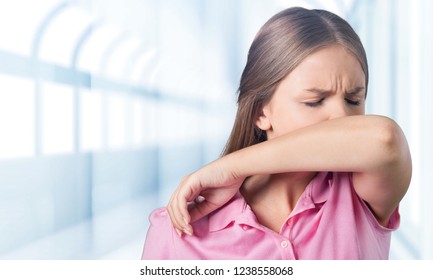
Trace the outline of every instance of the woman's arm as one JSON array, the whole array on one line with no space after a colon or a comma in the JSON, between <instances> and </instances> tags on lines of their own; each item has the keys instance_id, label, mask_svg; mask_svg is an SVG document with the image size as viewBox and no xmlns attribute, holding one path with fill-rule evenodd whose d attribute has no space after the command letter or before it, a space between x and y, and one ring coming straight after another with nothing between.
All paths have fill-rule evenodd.
<instances>
[{"instance_id":1,"label":"woman's arm","mask_svg":"<svg viewBox=\"0 0 433 280\"><path fill-rule=\"evenodd\" d=\"M386 224L391 214L395 209L407 190L411 176L411 159L409 149L403 133L398 125L388 117L367 115L345 117L326 121L303 128L274 139L237 151L218 160L192 174L194 184L181 184L169 204L170 214L176 228L190 228L188 224L190 218L186 209L186 203L205 190L210 190L213 197L218 197L218 192L214 187L225 186L224 180L235 182L235 186L239 187L245 177L258 174L270 174L287 172L314 171L353 172L353 181L355 190L360 197L368 203L380 223ZM192 211L194 220L222 206L221 201L213 202L212 200L197 211ZM213 185L209 185L207 176L212 176L212 169L217 177Z\"/></svg>"}]
</instances>

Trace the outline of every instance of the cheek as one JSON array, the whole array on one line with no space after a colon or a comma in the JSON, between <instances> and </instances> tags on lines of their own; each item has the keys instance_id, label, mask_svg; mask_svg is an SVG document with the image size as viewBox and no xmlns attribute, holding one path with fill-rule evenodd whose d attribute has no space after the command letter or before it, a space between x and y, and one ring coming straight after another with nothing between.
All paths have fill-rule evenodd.
<instances>
[{"instance_id":1,"label":"cheek","mask_svg":"<svg viewBox=\"0 0 433 280\"><path fill-rule=\"evenodd\" d=\"M325 116L320 116L322 115L316 113L308 112L308 110L294 110L289 113L286 113L284 118L280 119L279 121L274 123L273 128L273 136L276 137L296 130L326 120Z\"/></svg>"},{"instance_id":2,"label":"cheek","mask_svg":"<svg viewBox=\"0 0 433 280\"><path fill-rule=\"evenodd\" d=\"M293 118L292 126L292 130L294 130L309 126L315 124L325 121L329 118L328 117L324 112L321 112L317 110L309 110L309 108L305 108L308 110L298 110L298 112Z\"/></svg>"}]
</instances>

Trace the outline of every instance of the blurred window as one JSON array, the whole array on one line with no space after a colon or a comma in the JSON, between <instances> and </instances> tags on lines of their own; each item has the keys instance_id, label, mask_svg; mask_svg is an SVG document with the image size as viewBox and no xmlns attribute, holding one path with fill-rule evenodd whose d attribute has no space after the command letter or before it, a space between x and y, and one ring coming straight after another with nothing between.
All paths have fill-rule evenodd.
<instances>
[{"instance_id":1,"label":"blurred window","mask_svg":"<svg viewBox=\"0 0 433 280\"><path fill-rule=\"evenodd\" d=\"M69 153L73 152L74 146L74 131L73 127L75 118L73 110L74 103L72 87L53 83L43 82L41 90L42 135L42 153L46 154Z\"/></svg>"},{"instance_id":2,"label":"blurred window","mask_svg":"<svg viewBox=\"0 0 433 280\"><path fill-rule=\"evenodd\" d=\"M41 45L39 51L38 57L43 61L61 65L67 67L71 65L71 61L73 57L73 53L79 38L87 27L92 23L92 18L81 9L74 7L68 7L57 14L49 24L42 35Z\"/></svg>"},{"instance_id":3,"label":"blurred window","mask_svg":"<svg viewBox=\"0 0 433 280\"><path fill-rule=\"evenodd\" d=\"M34 80L4 75L0 74L0 159L19 157L29 157L34 155L35 143L35 123L34 119L35 111Z\"/></svg>"},{"instance_id":4,"label":"blurred window","mask_svg":"<svg viewBox=\"0 0 433 280\"><path fill-rule=\"evenodd\" d=\"M102 148L103 126L103 93L96 90L92 90L82 89L80 92L80 133L80 149L83 151L90 151L99 150Z\"/></svg>"}]
</instances>

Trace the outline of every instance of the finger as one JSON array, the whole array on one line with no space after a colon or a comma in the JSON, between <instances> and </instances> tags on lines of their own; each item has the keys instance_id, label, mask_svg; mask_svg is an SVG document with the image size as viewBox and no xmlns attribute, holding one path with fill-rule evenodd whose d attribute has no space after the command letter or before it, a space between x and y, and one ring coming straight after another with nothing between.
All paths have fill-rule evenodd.
<instances>
[{"instance_id":1,"label":"finger","mask_svg":"<svg viewBox=\"0 0 433 280\"><path fill-rule=\"evenodd\" d=\"M166 208L170 218L173 228L179 237L182 237L182 232L179 228L179 226L174 215L170 205L169 203Z\"/></svg>"},{"instance_id":2,"label":"finger","mask_svg":"<svg viewBox=\"0 0 433 280\"><path fill-rule=\"evenodd\" d=\"M188 210L188 199L189 195L185 195L185 191L180 191L184 188L179 187L172 196L168 205L167 206L167 211L168 211L174 227L175 227L177 233L181 232L180 237L182 234L182 232L188 235L193 235L193 230L189 223L190 218Z\"/></svg>"},{"instance_id":3,"label":"finger","mask_svg":"<svg viewBox=\"0 0 433 280\"><path fill-rule=\"evenodd\" d=\"M179 229L175 228L175 230L178 236L181 237L183 236L182 230L181 232Z\"/></svg>"},{"instance_id":4,"label":"finger","mask_svg":"<svg viewBox=\"0 0 433 280\"><path fill-rule=\"evenodd\" d=\"M197 204L192 208L191 208L189 213L191 218L191 222L194 222L206 216L215 210L219 208L217 205L213 204L206 200L202 202L198 204Z\"/></svg>"},{"instance_id":5,"label":"finger","mask_svg":"<svg viewBox=\"0 0 433 280\"><path fill-rule=\"evenodd\" d=\"M182 227L182 229L186 234L191 235L193 234L193 229L190 223L191 218L188 210L189 202L194 200L194 195L190 192L186 193L185 191L180 190L175 199L176 203L173 204L174 206L173 210L177 212L176 216L179 222L179 223Z\"/></svg>"},{"instance_id":6,"label":"finger","mask_svg":"<svg viewBox=\"0 0 433 280\"><path fill-rule=\"evenodd\" d=\"M176 216L175 218L174 213L171 208L170 204L169 203L166 207L168 213L173 227L178 234L178 232L180 227L177 222L176 220Z\"/></svg>"},{"instance_id":7,"label":"finger","mask_svg":"<svg viewBox=\"0 0 433 280\"><path fill-rule=\"evenodd\" d=\"M170 217L172 223L174 228L175 228L177 233L181 232L183 231L183 227L181 223L182 219L182 218L178 211L176 210L177 208L176 204L177 202L175 198L177 194L177 192L175 192L172 196L169 203L166 207Z\"/></svg>"},{"instance_id":8,"label":"finger","mask_svg":"<svg viewBox=\"0 0 433 280\"><path fill-rule=\"evenodd\" d=\"M201 203L206 199L202 196L198 196L195 200L194 198L194 202L197 204Z\"/></svg>"}]
</instances>

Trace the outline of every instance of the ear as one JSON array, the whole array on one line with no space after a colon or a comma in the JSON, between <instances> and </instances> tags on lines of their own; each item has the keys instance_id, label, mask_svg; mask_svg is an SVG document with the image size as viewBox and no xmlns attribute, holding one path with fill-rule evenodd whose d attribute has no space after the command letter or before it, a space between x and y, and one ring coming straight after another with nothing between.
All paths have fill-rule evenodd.
<instances>
[{"instance_id":1,"label":"ear","mask_svg":"<svg viewBox=\"0 0 433 280\"><path fill-rule=\"evenodd\" d=\"M264 131L267 131L272 129L272 125L269 116L269 114L267 106L264 106L260 114L255 123L257 127Z\"/></svg>"}]
</instances>

